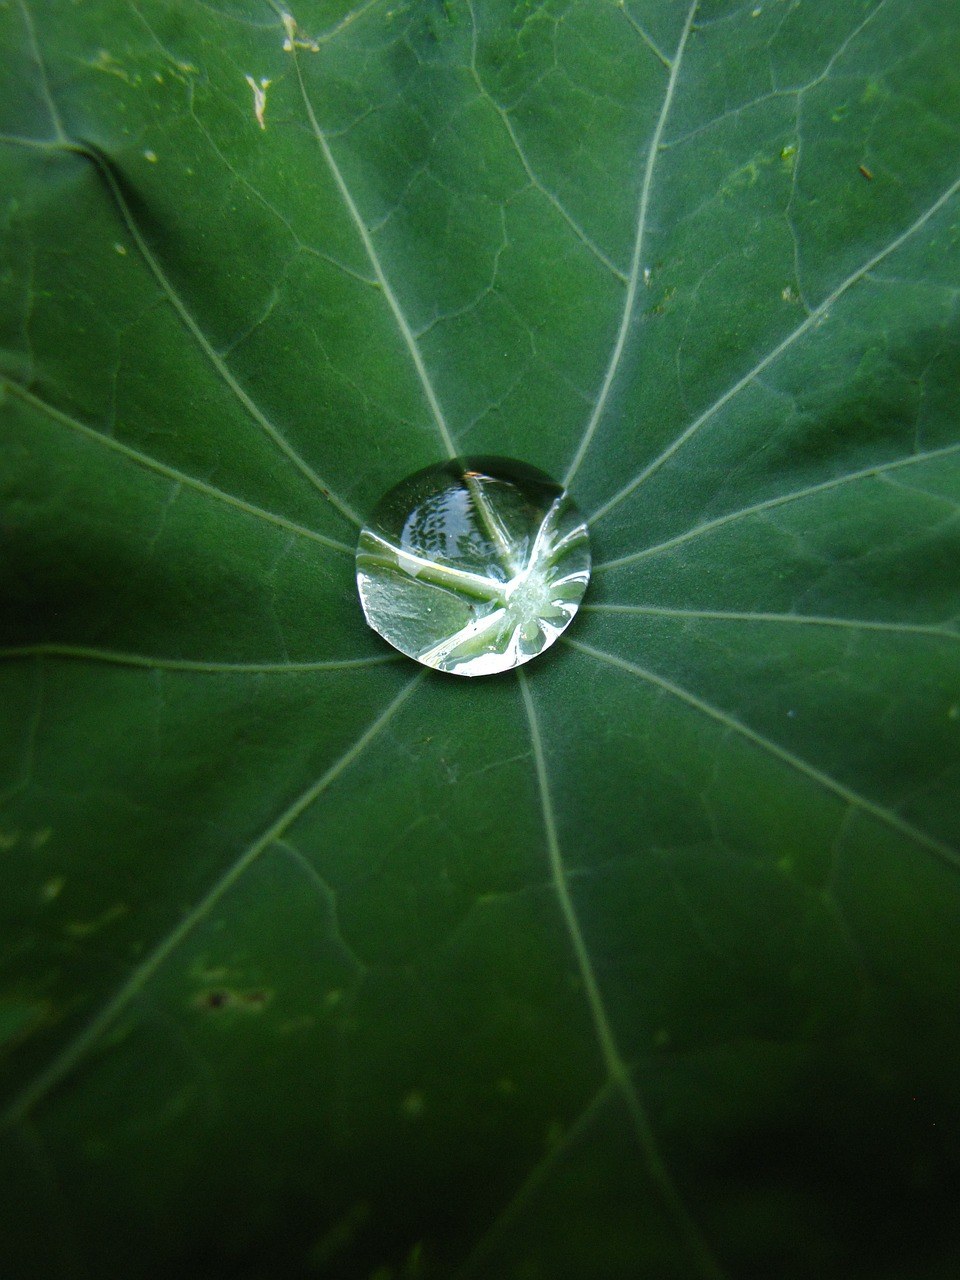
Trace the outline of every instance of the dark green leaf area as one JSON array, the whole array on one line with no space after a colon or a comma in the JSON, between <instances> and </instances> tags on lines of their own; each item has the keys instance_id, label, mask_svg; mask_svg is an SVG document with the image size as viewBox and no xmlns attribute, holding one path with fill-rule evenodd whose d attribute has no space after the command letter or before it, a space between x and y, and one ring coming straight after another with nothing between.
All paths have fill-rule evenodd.
<instances>
[{"instance_id":1,"label":"dark green leaf area","mask_svg":"<svg viewBox=\"0 0 960 1280\"><path fill-rule=\"evenodd\" d=\"M398 0L50 2L5 0L0 13L0 1273L20 1280L160 1280L953 1280L958 1270L960 919L960 160L960 14L945 0ZM365 626L354 582L357 533L382 496L410 474L459 456L517 458L564 484L589 522L594 575L578 616L558 644L517 673L467 680L419 669Z\"/></svg>"}]
</instances>

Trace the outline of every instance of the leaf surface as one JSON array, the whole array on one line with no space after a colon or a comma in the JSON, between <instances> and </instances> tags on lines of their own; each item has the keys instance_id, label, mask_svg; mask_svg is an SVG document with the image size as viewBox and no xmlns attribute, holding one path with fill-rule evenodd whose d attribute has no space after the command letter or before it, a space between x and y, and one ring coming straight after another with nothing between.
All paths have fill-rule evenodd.
<instances>
[{"instance_id":1,"label":"leaf surface","mask_svg":"<svg viewBox=\"0 0 960 1280\"><path fill-rule=\"evenodd\" d=\"M4 1275L404 1278L948 1277L957 1271L960 834L960 331L960 10L942 0L593 0L316 3L7 0L0 7L2 589L0 783ZM563 642L522 672L473 681L426 673L395 655L364 626L353 579L357 524L404 475L457 454L513 456L566 482L590 523L595 572L583 610Z\"/></svg>"}]
</instances>

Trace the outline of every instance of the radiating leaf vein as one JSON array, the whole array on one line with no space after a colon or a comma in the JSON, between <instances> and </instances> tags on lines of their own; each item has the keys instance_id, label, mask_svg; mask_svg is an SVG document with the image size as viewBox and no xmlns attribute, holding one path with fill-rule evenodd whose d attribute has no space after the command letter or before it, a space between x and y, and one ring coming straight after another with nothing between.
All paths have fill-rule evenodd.
<instances>
[{"instance_id":1,"label":"radiating leaf vein","mask_svg":"<svg viewBox=\"0 0 960 1280\"><path fill-rule=\"evenodd\" d=\"M853 483L868 479L881 478L888 472L948 457L960 452L960 442L935 449L917 452L907 457L895 459L851 472L741 508L704 522L670 538L637 551L594 565L594 572L600 572L632 563L696 539L718 528L738 522L749 517Z\"/></svg>"},{"instance_id":2,"label":"radiating leaf vein","mask_svg":"<svg viewBox=\"0 0 960 1280\"><path fill-rule=\"evenodd\" d=\"M660 148L660 142L674 98L684 54L699 1L695 0L689 8L672 64L662 104L648 148L638 208L634 246L629 277L618 331L598 395L579 444L564 479L564 487L569 487L589 448L604 410L620 365L634 311L637 290L641 276L645 234L656 163Z\"/></svg>"},{"instance_id":3,"label":"radiating leaf vein","mask_svg":"<svg viewBox=\"0 0 960 1280\"><path fill-rule=\"evenodd\" d=\"M319 797L363 752L398 712L420 683L424 673L420 672L407 683L380 714L333 764L289 805L280 815L227 869L204 896L165 936L94 1016L54 1059L8 1106L0 1116L0 1130L19 1123L37 1104L71 1072L166 960L269 846L279 839Z\"/></svg>"},{"instance_id":4,"label":"radiating leaf vein","mask_svg":"<svg viewBox=\"0 0 960 1280\"><path fill-rule=\"evenodd\" d=\"M603 519L678 452L685 445L732 400L792 347L794 343L826 317L833 306L855 285L884 260L893 254L928 223L960 189L959 177L912 223L885 247L873 255L846 278L806 316L802 322L704 411L626 485L593 512L589 519L594 524Z\"/></svg>"},{"instance_id":5,"label":"radiating leaf vein","mask_svg":"<svg viewBox=\"0 0 960 1280\"><path fill-rule=\"evenodd\" d=\"M664 1203L681 1232L702 1275L716 1280L723 1275L697 1225L690 1215L662 1159L648 1114L617 1043L571 895L560 845L552 795L539 720L528 679L522 669L517 669L517 675L529 731L552 882L574 953L608 1078L624 1098L651 1176Z\"/></svg>"},{"instance_id":6,"label":"radiating leaf vein","mask_svg":"<svg viewBox=\"0 0 960 1280\"><path fill-rule=\"evenodd\" d=\"M893 811L869 799L724 711L670 680L633 662L598 649L583 642L565 637L563 642L601 662L636 676L691 707L778 759L844 801L848 805L870 816L899 833L952 867L960 869L960 853L949 845L908 822Z\"/></svg>"},{"instance_id":7,"label":"radiating leaf vein","mask_svg":"<svg viewBox=\"0 0 960 1280\"><path fill-rule=\"evenodd\" d=\"M278 514L250 503L239 497L168 465L106 434L91 427L45 401L17 383L1 381L0 389L17 397L37 411L63 426L115 452L134 464L216 501L222 502L248 515L352 557L354 553L353 547L288 519Z\"/></svg>"}]
</instances>

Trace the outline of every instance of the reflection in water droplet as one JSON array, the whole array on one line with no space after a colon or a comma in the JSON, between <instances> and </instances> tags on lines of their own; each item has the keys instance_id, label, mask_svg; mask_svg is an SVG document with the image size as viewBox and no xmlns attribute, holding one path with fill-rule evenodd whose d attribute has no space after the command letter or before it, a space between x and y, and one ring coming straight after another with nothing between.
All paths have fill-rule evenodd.
<instances>
[{"instance_id":1,"label":"reflection in water droplet","mask_svg":"<svg viewBox=\"0 0 960 1280\"><path fill-rule=\"evenodd\" d=\"M367 623L397 649L427 666L459 675L472 676L499 673L525 663L551 645L572 621L591 577L588 529L566 492L542 473L516 462L485 458L441 464L415 473L386 494L361 532L356 559L358 588Z\"/></svg>"}]
</instances>

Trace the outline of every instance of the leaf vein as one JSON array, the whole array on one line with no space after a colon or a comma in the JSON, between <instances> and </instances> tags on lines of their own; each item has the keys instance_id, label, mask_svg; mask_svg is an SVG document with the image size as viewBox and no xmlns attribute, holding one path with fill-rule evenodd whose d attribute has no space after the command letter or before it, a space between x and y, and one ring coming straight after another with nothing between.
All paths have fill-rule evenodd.
<instances>
[{"instance_id":1,"label":"leaf vein","mask_svg":"<svg viewBox=\"0 0 960 1280\"><path fill-rule=\"evenodd\" d=\"M628 1064L622 1056L611 1024L570 891L559 838L539 719L526 675L518 668L517 675L528 725L552 882L575 957L609 1082L624 1099L649 1171L664 1204L675 1221L703 1275L717 1280L722 1274L700 1231L683 1202L660 1153L648 1113L633 1080Z\"/></svg>"},{"instance_id":2,"label":"leaf vein","mask_svg":"<svg viewBox=\"0 0 960 1280\"><path fill-rule=\"evenodd\" d=\"M294 800L281 814L221 875L208 891L137 967L94 1016L39 1075L13 1100L0 1116L0 1131L18 1123L72 1071L168 958L266 849L282 838L285 832L360 755L400 709L422 680L424 673L419 673L408 682L380 714L341 756L313 783Z\"/></svg>"},{"instance_id":3,"label":"leaf vein","mask_svg":"<svg viewBox=\"0 0 960 1280\"><path fill-rule=\"evenodd\" d=\"M960 453L960 443L935 449L918 452L912 455L851 472L744 507L707 521L671 538L629 554L595 565L593 571L598 572L622 566L696 539L709 532L742 519L865 479L882 478L888 472Z\"/></svg>"},{"instance_id":4,"label":"leaf vein","mask_svg":"<svg viewBox=\"0 0 960 1280\"><path fill-rule=\"evenodd\" d=\"M413 365L445 450L451 459L456 458L458 451L416 338L384 269L371 234L348 187L325 134L321 128L307 90L299 57L296 39L291 37L288 42L304 107L310 127L325 162L363 245L372 269L396 323ZM299 30L295 18L271 0L267 1L280 18L285 30Z\"/></svg>"},{"instance_id":5,"label":"leaf vein","mask_svg":"<svg viewBox=\"0 0 960 1280\"><path fill-rule=\"evenodd\" d=\"M45 401L17 383L2 380L0 390L8 392L52 420L117 453L135 464L216 501L222 502L246 514L350 556L354 556L354 548L273 512L250 503L239 497L168 465L138 450L91 427Z\"/></svg>"},{"instance_id":6,"label":"leaf vein","mask_svg":"<svg viewBox=\"0 0 960 1280\"><path fill-rule=\"evenodd\" d=\"M824 615L661 607L653 605L636 605L611 603L581 605L584 611L646 615L667 617L756 623L793 624L914 635L960 640L960 632L935 625L910 624Z\"/></svg>"},{"instance_id":7,"label":"leaf vein","mask_svg":"<svg viewBox=\"0 0 960 1280\"><path fill-rule=\"evenodd\" d=\"M588 420L581 439L564 479L564 486L569 487L591 444L604 410L621 362L632 317L641 273L643 251L650 198L661 139L672 104L685 51L699 0L694 0L688 11L671 68L661 107L648 149L638 208L636 231L630 272L618 331L597 399Z\"/></svg>"},{"instance_id":8,"label":"leaf vein","mask_svg":"<svg viewBox=\"0 0 960 1280\"><path fill-rule=\"evenodd\" d=\"M107 650L94 647L51 643L41 643L27 646L0 648L0 661L22 660L36 657L88 662L166 672L226 674L295 674L317 672L336 672L392 663L400 660L399 654L385 654L362 658L305 661L263 662L231 662L170 658Z\"/></svg>"},{"instance_id":9,"label":"leaf vein","mask_svg":"<svg viewBox=\"0 0 960 1280\"><path fill-rule=\"evenodd\" d=\"M843 296L880 263L893 254L924 226L960 189L959 177L912 223L889 243L847 277L806 316L804 320L706 409L625 486L597 509L590 518L590 522L596 523L603 519L671 458L723 408L792 347L794 343L826 317L830 310Z\"/></svg>"},{"instance_id":10,"label":"leaf vein","mask_svg":"<svg viewBox=\"0 0 960 1280\"><path fill-rule=\"evenodd\" d=\"M569 646L599 661L634 675L705 715L731 732L743 738L833 794L850 807L869 815L882 824L896 831L952 867L960 869L960 852L902 818L895 812L869 799L794 753L678 684L644 667L576 640L564 638Z\"/></svg>"}]
</instances>

